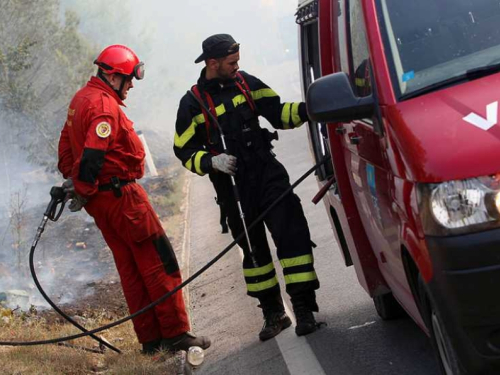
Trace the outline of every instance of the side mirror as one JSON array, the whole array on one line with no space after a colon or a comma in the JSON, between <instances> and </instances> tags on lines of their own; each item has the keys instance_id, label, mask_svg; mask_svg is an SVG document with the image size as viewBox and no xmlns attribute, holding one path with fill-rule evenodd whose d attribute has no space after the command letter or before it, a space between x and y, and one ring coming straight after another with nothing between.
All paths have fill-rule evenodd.
<instances>
[{"instance_id":1,"label":"side mirror","mask_svg":"<svg viewBox=\"0 0 500 375\"><path fill-rule=\"evenodd\" d=\"M341 72L325 76L317 80L309 86L306 99L308 114L311 119L316 122L349 122L357 119L370 118L374 113L374 101L372 96L360 97L355 96L349 79L346 73Z\"/></svg>"}]
</instances>

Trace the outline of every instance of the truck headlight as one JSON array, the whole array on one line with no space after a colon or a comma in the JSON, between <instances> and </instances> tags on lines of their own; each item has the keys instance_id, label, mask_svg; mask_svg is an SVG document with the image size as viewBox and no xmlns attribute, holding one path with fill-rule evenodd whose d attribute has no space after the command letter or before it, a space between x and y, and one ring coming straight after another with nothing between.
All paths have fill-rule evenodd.
<instances>
[{"instance_id":1,"label":"truck headlight","mask_svg":"<svg viewBox=\"0 0 500 375\"><path fill-rule=\"evenodd\" d=\"M500 175L451 181L435 184L418 184L419 198L419 204L425 235L449 235L474 232L493 228L500 227Z\"/></svg>"}]
</instances>

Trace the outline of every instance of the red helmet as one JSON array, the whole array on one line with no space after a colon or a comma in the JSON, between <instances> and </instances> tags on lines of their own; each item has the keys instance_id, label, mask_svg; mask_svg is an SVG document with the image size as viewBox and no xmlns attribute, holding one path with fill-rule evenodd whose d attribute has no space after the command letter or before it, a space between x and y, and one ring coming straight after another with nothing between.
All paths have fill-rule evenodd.
<instances>
[{"instance_id":1,"label":"red helmet","mask_svg":"<svg viewBox=\"0 0 500 375\"><path fill-rule=\"evenodd\" d=\"M110 74L116 73L128 76L132 76L139 80L143 79L145 70L144 67L144 63L139 61L139 59L135 53L129 48L123 45L112 45L105 48L100 54L94 62L94 64L98 65L105 73Z\"/></svg>"}]
</instances>

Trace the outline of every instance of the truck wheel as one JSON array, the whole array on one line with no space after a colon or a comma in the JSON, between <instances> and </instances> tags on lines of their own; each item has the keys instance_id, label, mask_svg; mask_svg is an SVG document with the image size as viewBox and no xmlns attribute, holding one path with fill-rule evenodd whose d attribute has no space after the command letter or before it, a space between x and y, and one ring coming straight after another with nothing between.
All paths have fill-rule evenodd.
<instances>
[{"instance_id":1,"label":"truck wheel","mask_svg":"<svg viewBox=\"0 0 500 375\"><path fill-rule=\"evenodd\" d=\"M384 294L373 297L373 301L377 312L380 317L384 320L391 320L399 318L405 316L406 314L405 310L401 306L397 300L396 300L391 292Z\"/></svg>"},{"instance_id":2,"label":"truck wheel","mask_svg":"<svg viewBox=\"0 0 500 375\"><path fill-rule=\"evenodd\" d=\"M431 336L430 339L437 359L441 374L446 375L464 375L468 374L463 369L458 359L458 355L455 350L452 340L449 336L446 328L443 324L439 312L433 303L431 298L429 295L422 279L419 274L420 302L424 316L424 319Z\"/></svg>"}]
</instances>

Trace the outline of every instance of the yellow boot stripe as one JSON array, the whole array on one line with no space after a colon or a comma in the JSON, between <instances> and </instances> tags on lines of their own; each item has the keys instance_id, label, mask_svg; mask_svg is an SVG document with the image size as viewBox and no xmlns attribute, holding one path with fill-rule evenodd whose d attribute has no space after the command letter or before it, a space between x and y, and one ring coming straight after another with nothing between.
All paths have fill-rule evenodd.
<instances>
[{"instance_id":1,"label":"yellow boot stripe","mask_svg":"<svg viewBox=\"0 0 500 375\"><path fill-rule=\"evenodd\" d=\"M314 262L313 255L311 254L301 256L292 258L282 259L281 258L280 262L283 268L293 267L298 266L315 263Z\"/></svg>"},{"instance_id":2,"label":"yellow boot stripe","mask_svg":"<svg viewBox=\"0 0 500 375\"><path fill-rule=\"evenodd\" d=\"M263 282L247 284L247 290L250 292L258 292L266 290L278 285L278 281L276 276L273 277L273 278Z\"/></svg>"},{"instance_id":3,"label":"yellow boot stripe","mask_svg":"<svg viewBox=\"0 0 500 375\"><path fill-rule=\"evenodd\" d=\"M298 283L312 281L317 280L317 277L316 272L312 271L312 272L299 273L295 274L285 275L285 280L286 284Z\"/></svg>"},{"instance_id":4,"label":"yellow boot stripe","mask_svg":"<svg viewBox=\"0 0 500 375\"><path fill-rule=\"evenodd\" d=\"M264 275L274 270L274 263L270 263L266 265L258 268L245 269L243 270L245 278L246 277L254 277Z\"/></svg>"}]
</instances>

